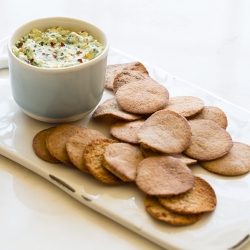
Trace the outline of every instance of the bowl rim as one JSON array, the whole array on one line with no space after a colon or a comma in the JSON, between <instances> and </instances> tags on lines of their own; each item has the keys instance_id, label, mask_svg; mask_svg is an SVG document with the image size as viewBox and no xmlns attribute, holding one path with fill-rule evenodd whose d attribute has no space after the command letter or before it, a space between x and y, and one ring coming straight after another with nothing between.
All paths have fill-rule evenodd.
<instances>
[{"instance_id":1,"label":"bowl rim","mask_svg":"<svg viewBox=\"0 0 250 250\"><path fill-rule=\"evenodd\" d=\"M78 19L70 17L64 16L54 16L52 17L47 17L34 19L22 24L22 25L16 28L9 37L8 42L8 56L10 57L18 63L23 67L36 71L54 72L54 71L58 72L59 71L70 71L83 68L89 67L94 64L106 57L108 54L110 44L106 34L102 29L95 25L82 19ZM33 23L37 22L50 21L48 20L55 21L61 21L82 22L83 24L88 25L96 29L101 34L104 39L106 43L103 52L96 57L89 61L78 65L69 66L67 67L51 68L37 67L33 65L28 64L25 62L16 57L12 51L11 47L13 46L13 39L12 39L16 33ZM50 26L53 27L53 24Z\"/></svg>"}]
</instances>

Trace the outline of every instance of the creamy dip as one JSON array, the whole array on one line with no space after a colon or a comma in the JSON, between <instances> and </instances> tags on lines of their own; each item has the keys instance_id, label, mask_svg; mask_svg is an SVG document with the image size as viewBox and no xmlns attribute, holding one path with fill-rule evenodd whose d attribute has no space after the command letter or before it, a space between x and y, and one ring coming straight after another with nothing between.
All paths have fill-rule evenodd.
<instances>
[{"instance_id":1,"label":"creamy dip","mask_svg":"<svg viewBox=\"0 0 250 250\"><path fill-rule=\"evenodd\" d=\"M73 66L89 61L101 54L104 49L104 46L96 40L85 31L73 32L63 28L59 26L50 28L43 32L35 28L31 30L31 32L23 37L19 40L12 46L12 50L16 57L23 61L34 66L46 68L57 68Z\"/></svg>"}]
</instances>

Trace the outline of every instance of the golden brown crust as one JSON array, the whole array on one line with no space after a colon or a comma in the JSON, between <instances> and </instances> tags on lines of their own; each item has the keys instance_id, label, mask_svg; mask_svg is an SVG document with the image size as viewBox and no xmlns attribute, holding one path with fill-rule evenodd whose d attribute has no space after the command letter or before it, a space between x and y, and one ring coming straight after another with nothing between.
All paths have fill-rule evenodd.
<instances>
[{"instance_id":1,"label":"golden brown crust","mask_svg":"<svg viewBox=\"0 0 250 250\"><path fill-rule=\"evenodd\" d=\"M115 175L109 171L103 166L105 148L110 144L118 142L117 141L107 138L105 139L96 139L86 146L85 151L83 157L85 158L85 162L87 167L89 171L95 178L103 183L108 184L120 184L124 183L122 180Z\"/></svg>"},{"instance_id":2,"label":"golden brown crust","mask_svg":"<svg viewBox=\"0 0 250 250\"><path fill-rule=\"evenodd\" d=\"M144 159L144 158L141 151L139 146L133 145L126 143L114 143L109 145L105 148L104 157L104 167L108 169L111 172L124 181L131 182L135 181L137 165Z\"/></svg>"},{"instance_id":3,"label":"golden brown crust","mask_svg":"<svg viewBox=\"0 0 250 250\"><path fill-rule=\"evenodd\" d=\"M91 129L87 129L77 133L68 139L67 143L66 144L66 149L68 154L71 161L76 167L85 172L89 173L89 171L85 164L85 160L83 156L86 146L92 142L94 140L100 138L108 138L100 132L96 130Z\"/></svg>"},{"instance_id":4,"label":"golden brown crust","mask_svg":"<svg viewBox=\"0 0 250 250\"><path fill-rule=\"evenodd\" d=\"M228 125L228 122L226 114L219 108L215 106L204 106L204 107L201 112L200 112L193 117L190 117L190 119L200 119L211 120L215 122L223 128L226 129Z\"/></svg>"},{"instance_id":5,"label":"golden brown crust","mask_svg":"<svg viewBox=\"0 0 250 250\"><path fill-rule=\"evenodd\" d=\"M239 142L235 142L234 141L233 146L229 152L227 154L220 158L214 160L208 161L199 161L200 165L206 169L210 171L221 175L228 176L236 176L248 173L250 170L250 146L246 144Z\"/></svg>"},{"instance_id":6,"label":"golden brown crust","mask_svg":"<svg viewBox=\"0 0 250 250\"><path fill-rule=\"evenodd\" d=\"M174 212L182 214L194 214L213 211L216 207L217 201L216 195L213 189L210 184L203 179L197 176L195 176L195 180L194 185L190 190L182 194L176 196L168 197L163 198L161 197L158 198L161 205L166 208Z\"/></svg>"},{"instance_id":7,"label":"golden brown crust","mask_svg":"<svg viewBox=\"0 0 250 250\"><path fill-rule=\"evenodd\" d=\"M160 110L151 115L144 123L140 128L137 135L138 136L138 140L144 148L150 148L156 151L164 153L173 154L180 153L188 147L190 143L191 136L191 132L189 124L187 120L182 116L175 112L168 110Z\"/></svg>"},{"instance_id":8,"label":"golden brown crust","mask_svg":"<svg viewBox=\"0 0 250 250\"><path fill-rule=\"evenodd\" d=\"M51 155L46 146L46 140L47 136L55 130L55 127L50 127L39 132L34 136L32 144L33 149L37 156L46 161L52 163L60 163L61 161Z\"/></svg>"},{"instance_id":9,"label":"golden brown crust","mask_svg":"<svg viewBox=\"0 0 250 250\"><path fill-rule=\"evenodd\" d=\"M62 162L68 165L73 165L70 159L66 150L66 143L69 138L78 132L82 130L85 130L85 128L81 126L70 124L63 124L58 126L57 126L55 130L47 136L46 141L46 146L49 151L51 154Z\"/></svg>"},{"instance_id":10,"label":"golden brown crust","mask_svg":"<svg viewBox=\"0 0 250 250\"><path fill-rule=\"evenodd\" d=\"M150 215L159 220L161 220L175 226L180 226L189 225L194 223L201 219L202 215L202 213L198 214L189 214L191 215L183 214L179 214L172 211L168 209L163 207L159 202L157 198L158 197L146 195L148 196L145 197L144 204L146 209Z\"/></svg>"},{"instance_id":11,"label":"golden brown crust","mask_svg":"<svg viewBox=\"0 0 250 250\"><path fill-rule=\"evenodd\" d=\"M191 138L191 142L188 148L183 152L187 155L192 158L199 160L212 160L221 157L227 153L232 148L233 144L232 139L229 133L218 125L218 124L210 120L203 120L197 119L199 120L189 120L189 124L191 128L192 135Z\"/></svg>"},{"instance_id":12,"label":"golden brown crust","mask_svg":"<svg viewBox=\"0 0 250 250\"><path fill-rule=\"evenodd\" d=\"M137 185L140 190L149 195L153 195L157 196L166 197L179 194L187 191L193 187L194 181L194 176L191 170L179 159L169 156L153 156L144 159L138 164L137 169L137 175L135 180Z\"/></svg>"}]
</instances>

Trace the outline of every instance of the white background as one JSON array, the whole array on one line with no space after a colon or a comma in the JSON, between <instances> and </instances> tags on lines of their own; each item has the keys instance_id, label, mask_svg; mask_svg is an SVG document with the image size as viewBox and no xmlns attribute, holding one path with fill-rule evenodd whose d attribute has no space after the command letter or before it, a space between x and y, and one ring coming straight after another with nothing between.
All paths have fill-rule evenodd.
<instances>
[{"instance_id":1,"label":"white background","mask_svg":"<svg viewBox=\"0 0 250 250\"><path fill-rule=\"evenodd\" d=\"M23 23L40 17L53 16L66 16L83 19L100 27L106 32L112 47L152 64L170 73L195 84L245 109L250 110L250 1L237 0L196 0L182 1L156 0L152 1L144 0L128 0L124 1L116 0L45 0L41 1L27 0L1 0L0 31L0 40L10 35L13 30ZM84 206L42 178L0 155L0 249L121 249L128 250L139 249L148 250L161 248L110 220ZM8 70L0 70L0 78L8 77ZM243 249L250 249L250 244Z\"/></svg>"}]
</instances>

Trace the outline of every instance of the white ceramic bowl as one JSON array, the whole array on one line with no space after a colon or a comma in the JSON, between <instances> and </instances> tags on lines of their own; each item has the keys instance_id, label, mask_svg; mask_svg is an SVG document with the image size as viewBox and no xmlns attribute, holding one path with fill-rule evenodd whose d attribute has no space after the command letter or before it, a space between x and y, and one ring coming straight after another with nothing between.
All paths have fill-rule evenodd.
<instances>
[{"instance_id":1,"label":"white ceramic bowl","mask_svg":"<svg viewBox=\"0 0 250 250\"><path fill-rule=\"evenodd\" d=\"M109 42L104 32L97 27L85 21L66 17L52 17L34 20L23 25L16 30L10 37L8 45L8 50L9 72L13 98L20 108L28 115L38 120L46 122L55 123L71 122L82 118L88 114L94 109L101 99L104 91L104 83L107 61L107 57L109 49ZM43 30L54 26L60 26L75 31L79 31L83 30L87 32L104 45L104 50L100 55L88 62L75 66L60 68L44 68L33 66L17 58L12 52L11 46L22 37L30 32L32 28L36 28Z\"/></svg>"}]
</instances>

